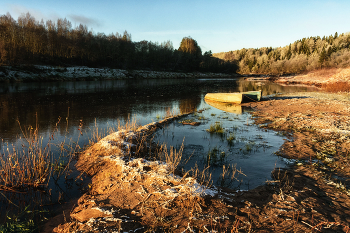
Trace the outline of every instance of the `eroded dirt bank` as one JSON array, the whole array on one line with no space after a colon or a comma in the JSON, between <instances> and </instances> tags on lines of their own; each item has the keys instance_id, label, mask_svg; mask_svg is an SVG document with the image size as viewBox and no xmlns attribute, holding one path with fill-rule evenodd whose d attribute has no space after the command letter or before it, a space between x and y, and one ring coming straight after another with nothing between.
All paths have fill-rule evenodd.
<instances>
[{"instance_id":1,"label":"eroded dirt bank","mask_svg":"<svg viewBox=\"0 0 350 233\"><path fill-rule=\"evenodd\" d=\"M78 168L93 176L90 190L81 197L65 223L55 228L54 232L173 232L252 232L349 232L350 220L350 178L350 168L349 164L350 154L350 96L315 93L295 93L288 96L281 96L255 103L245 104L254 108L255 121L262 127L280 131L290 137L284 144L278 154L290 160L294 164L287 170L273 170L271 180L265 185L249 191L241 192L205 188L189 177L182 178L175 175L171 165L135 156L143 150L150 151L149 147L145 145L145 136L152 130L166 122L155 123L139 128L136 132L122 131L110 135L85 151L79 159Z\"/></svg>"}]
</instances>

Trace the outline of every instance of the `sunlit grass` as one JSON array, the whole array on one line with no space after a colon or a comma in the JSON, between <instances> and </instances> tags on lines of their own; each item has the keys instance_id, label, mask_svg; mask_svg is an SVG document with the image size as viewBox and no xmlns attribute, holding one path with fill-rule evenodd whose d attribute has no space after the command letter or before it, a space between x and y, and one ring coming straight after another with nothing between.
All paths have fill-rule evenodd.
<instances>
[{"instance_id":1,"label":"sunlit grass","mask_svg":"<svg viewBox=\"0 0 350 233\"><path fill-rule=\"evenodd\" d=\"M225 131L220 122L216 122L218 123L213 124L215 125L211 124L209 129L205 130L208 131L209 133L224 134L225 132Z\"/></svg>"},{"instance_id":2,"label":"sunlit grass","mask_svg":"<svg viewBox=\"0 0 350 233\"><path fill-rule=\"evenodd\" d=\"M322 85L322 89L326 91L327 92L337 93L338 92L350 92L350 84L347 82L336 82L334 83L327 83Z\"/></svg>"},{"instance_id":3,"label":"sunlit grass","mask_svg":"<svg viewBox=\"0 0 350 233\"><path fill-rule=\"evenodd\" d=\"M3 151L0 158L0 189L8 190L19 189L23 189L29 187L38 187L43 185L47 186L53 167L51 148L50 142L54 136L54 132L50 137L49 141L45 146L43 143L44 138L39 135L39 128L37 124L34 129L32 126L23 129L20 125L23 135L20 139L22 144L19 148L13 145L6 144L2 143Z\"/></svg>"}]
</instances>

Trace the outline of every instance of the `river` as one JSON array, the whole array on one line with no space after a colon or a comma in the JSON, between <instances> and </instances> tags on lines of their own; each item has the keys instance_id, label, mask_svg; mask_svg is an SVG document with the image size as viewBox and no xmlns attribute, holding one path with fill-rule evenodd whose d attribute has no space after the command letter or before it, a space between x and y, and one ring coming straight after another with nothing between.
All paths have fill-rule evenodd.
<instances>
[{"instance_id":1,"label":"river","mask_svg":"<svg viewBox=\"0 0 350 233\"><path fill-rule=\"evenodd\" d=\"M314 91L314 88L298 86L283 86L269 82L260 82L246 81L242 79L143 79L141 80L111 80L99 81L20 83L0 83L0 149L2 157L6 156L7 147L20 147L26 134L32 127L38 129L39 137L43 138L42 145L58 143L63 141L82 148L93 138L93 133L97 127L100 133L106 134L119 123L123 124L130 119L135 119L138 124L143 125L160 119L170 112L179 113L191 109L204 110L202 114L204 120L200 126L183 127L178 121L173 123L157 134L157 140L178 147L184 141L184 158L189 162L180 166L189 169L196 164L203 169L207 163L206 159L209 152L216 148L219 153L225 152L225 165L236 166L245 174L238 177L240 181L230 188L249 189L261 184L266 180L275 166L284 166L284 162L272 154L283 144L283 137L271 132L266 132L253 125L249 109L242 109L232 113L209 106L203 99L204 95L209 92L230 92L255 90L262 89L264 97L280 93L306 91ZM83 185L74 178L60 178L56 182L50 180L48 192L34 192L30 194L10 194L6 193L6 197L12 200L23 208L28 205L49 206L58 202L63 202L80 196ZM226 130L225 138L213 136L206 131L210 126L219 121ZM218 185L223 164L212 164L213 183ZM230 134L235 136L234 146L227 144L227 138ZM8 207L8 199L0 199L1 207ZM53 150L53 160L60 159L58 150ZM79 173L72 171L70 177L76 177ZM0 212L8 211L2 208Z\"/></svg>"}]
</instances>

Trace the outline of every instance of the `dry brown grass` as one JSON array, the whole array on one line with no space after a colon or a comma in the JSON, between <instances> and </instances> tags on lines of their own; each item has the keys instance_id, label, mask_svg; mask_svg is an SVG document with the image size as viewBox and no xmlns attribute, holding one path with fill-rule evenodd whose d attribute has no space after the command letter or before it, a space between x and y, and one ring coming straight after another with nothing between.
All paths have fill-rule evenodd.
<instances>
[{"instance_id":1,"label":"dry brown grass","mask_svg":"<svg viewBox=\"0 0 350 233\"><path fill-rule=\"evenodd\" d=\"M168 164L170 170L172 174L174 174L176 169L180 163L182 158L182 154L184 146L184 142L183 142L180 148L177 150L173 147L171 145L170 150L167 149L167 145L165 144L161 145L160 149L160 153L159 157Z\"/></svg>"},{"instance_id":2,"label":"dry brown grass","mask_svg":"<svg viewBox=\"0 0 350 233\"><path fill-rule=\"evenodd\" d=\"M17 148L13 145L4 145L3 153L1 154L0 161L0 189L8 190L23 189L30 186L32 187L36 187L48 184L49 179L52 172L52 157L50 145L50 142L54 134L52 134L47 144L43 146L43 137L39 136L39 128L37 124L34 129L31 125L30 127L23 129L20 125L23 135L21 142L21 147Z\"/></svg>"},{"instance_id":3,"label":"dry brown grass","mask_svg":"<svg viewBox=\"0 0 350 233\"><path fill-rule=\"evenodd\" d=\"M323 90L325 90L327 92L337 93L338 92L350 92L350 83L346 82L334 82L336 83L331 83L323 84L322 86Z\"/></svg>"},{"instance_id":4,"label":"dry brown grass","mask_svg":"<svg viewBox=\"0 0 350 233\"><path fill-rule=\"evenodd\" d=\"M239 174L240 175L246 176L242 171L241 169L237 169L236 164L234 165L229 165L227 166L223 165L223 171L221 174L220 180L219 181L219 185L222 187L228 187L235 181L240 181L238 178Z\"/></svg>"},{"instance_id":5,"label":"dry brown grass","mask_svg":"<svg viewBox=\"0 0 350 233\"><path fill-rule=\"evenodd\" d=\"M59 118L47 141L43 136L40 136L38 123L34 126L21 126L20 122L18 122L22 135L18 137L16 146L3 143L2 148L4 149L0 155L0 190L15 191L26 191L30 188L47 187L51 178L57 180L60 176L69 174L70 165L78 150L81 149L78 144L80 137L74 142L70 139L67 138L67 134L65 136L61 141L57 141L56 135L61 119ZM78 130L82 133L82 123L81 121ZM68 131L68 117L66 119L67 123L66 134ZM54 150L57 155L53 156Z\"/></svg>"},{"instance_id":6,"label":"dry brown grass","mask_svg":"<svg viewBox=\"0 0 350 233\"><path fill-rule=\"evenodd\" d=\"M321 69L311 72L309 75L313 77L330 77L336 74L337 72L338 74L338 69L336 68L331 68L329 69Z\"/></svg>"},{"instance_id":7,"label":"dry brown grass","mask_svg":"<svg viewBox=\"0 0 350 233\"><path fill-rule=\"evenodd\" d=\"M129 116L127 121L124 122L124 123L119 120L118 119L117 130L118 131L124 130L129 131L134 131L139 127L140 127L137 123L136 118L130 119L130 116Z\"/></svg>"}]
</instances>

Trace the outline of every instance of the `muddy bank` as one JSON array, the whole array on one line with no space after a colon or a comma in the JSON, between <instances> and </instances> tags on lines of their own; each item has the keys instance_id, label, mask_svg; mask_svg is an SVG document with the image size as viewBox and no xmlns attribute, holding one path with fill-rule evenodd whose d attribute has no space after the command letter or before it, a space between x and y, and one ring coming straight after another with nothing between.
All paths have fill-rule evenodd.
<instances>
[{"instance_id":1,"label":"muddy bank","mask_svg":"<svg viewBox=\"0 0 350 233\"><path fill-rule=\"evenodd\" d=\"M0 82L24 82L47 81L63 81L86 80L94 80L117 79L142 78L152 79L167 78L225 78L236 77L239 76L234 74L214 73L206 73L194 72L190 73L180 72L170 72L138 70L128 70L104 68L74 67L63 67L41 66L32 66L10 67L0 67Z\"/></svg>"},{"instance_id":2,"label":"muddy bank","mask_svg":"<svg viewBox=\"0 0 350 233\"><path fill-rule=\"evenodd\" d=\"M244 104L255 109L254 115L255 121L260 127L279 131L289 137L277 154L287 159L292 165L287 170L275 169L266 185L244 192L236 192L203 186L192 178L177 176L171 166L171 161L167 164L147 158L139 158L135 155L142 150L151 150L145 144L147 134L167 121L155 123L142 127L135 131L120 131L108 136L84 152L79 159L78 168L93 176L89 191L80 198L77 205L71 212L68 221L55 228L53 232L71 232L75 231L86 232L144 232L148 231L163 232L207 232L211 231L226 232L316 232L348 232L350 224L350 178L350 168L349 164L350 154L350 104L348 95L343 95L316 93L295 93L263 100L262 102Z\"/></svg>"},{"instance_id":3,"label":"muddy bank","mask_svg":"<svg viewBox=\"0 0 350 233\"><path fill-rule=\"evenodd\" d=\"M262 207L273 215L265 219L260 219L256 225L259 229L268 223L274 225L267 228L285 232L309 232L317 229L323 232L348 232L350 224L349 210L350 202L350 127L349 123L350 117L350 94L306 93L294 93L276 97L267 101L249 104L255 109L255 122L262 127L279 131L289 137L277 154L288 159L293 165L289 170L281 171L277 170L272 173L273 180L265 187L275 187L275 194L271 194L272 200ZM256 212L261 214L261 210Z\"/></svg>"}]
</instances>

